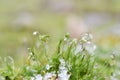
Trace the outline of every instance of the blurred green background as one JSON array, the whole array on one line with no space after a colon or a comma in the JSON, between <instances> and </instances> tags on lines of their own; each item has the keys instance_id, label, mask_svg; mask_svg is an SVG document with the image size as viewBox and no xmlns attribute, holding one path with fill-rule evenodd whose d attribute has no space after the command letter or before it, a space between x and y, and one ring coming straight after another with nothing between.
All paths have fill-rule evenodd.
<instances>
[{"instance_id":1,"label":"blurred green background","mask_svg":"<svg viewBox=\"0 0 120 80\"><path fill-rule=\"evenodd\" d=\"M90 31L94 36L94 40L98 47L103 53L114 50L118 49L119 51L120 43L120 0L0 0L0 55L3 56L11 56L15 58L16 59L22 59L28 52L27 53L27 48L32 46L34 40L34 36L31 34L35 31L39 31L41 35L42 34L47 34L51 36L51 40L50 40L52 45L55 45L60 38L64 36L65 33L70 32L71 36L79 38L80 34L83 32Z\"/></svg>"}]
</instances>

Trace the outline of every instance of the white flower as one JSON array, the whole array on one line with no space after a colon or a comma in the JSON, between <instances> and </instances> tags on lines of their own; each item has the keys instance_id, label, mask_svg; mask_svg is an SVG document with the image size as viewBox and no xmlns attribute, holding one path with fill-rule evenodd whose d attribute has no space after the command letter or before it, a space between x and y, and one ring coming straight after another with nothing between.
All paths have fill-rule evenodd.
<instances>
[{"instance_id":1,"label":"white flower","mask_svg":"<svg viewBox=\"0 0 120 80\"><path fill-rule=\"evenodd\" d=\"M76 48L75 53L76 54L82 51L83 49L81 44L78 44Z\"/></svg>"},{"instance_id":2,"label":"white flower","mask_svg":"<svg viewBox=\"0 0 120 80\"><path fill-rule=\"evenodd\" d=\"M116 74L114 74L109 78L112 80L119 80L116 78Z\"/></svg>"},{"instance_id":3,"label":"white flower","mask_svg":"<svg viewBox=\"0 0 120 80\"><path fill-rule=\"evenodd\" d=\"M37 75L34 76L36 77L31 77L31 79L29 80L42 80L43 77L39 74Z\"/></svg>"},{"instance_id":4,"label":"white flower","mask_svg":"<svg viewBox=\"0 0 120 80\"><path fill-rule=\"evenodd\" d=\"M93 36L91 34L87 33L85 34L83 34L81 38L82 42L83 40L84 42L89 41L93 39Z\"/></svg>"},{"instance_id":5,"label":"white flower","mask_svg":"<svg viewBox=\"0 0 120 80\"><path fill-rule=\"evenodd\" d=\"M35 76L36 80L42 80L42 76L41 75L37 75Z\"/></svg>"},{"instance_id":6,"label":"white flower","mask_svg":"<svg viewBox=\"0 0 120 80\"><path fill-rule=\"evenodd\" d=\"M61 69L59 70L58 79L59 80L69 80L70 76L71 75L66 73L68 72L67 68L66 68L62 70Z\"/></svg>"},{"instance_id":7,"label":"white flower","mask_svg":"<svg viewBox=\"0 0 120 80\"><path fill-rule=\"evenodd\" d=\"M65 66L65 62L64 59L60 59L60 62L58 75L58 80L69 80L70 74L68 74L68 70Z\"/></svg>"},{"instance_id":8,"label":"white flower","mask_svg":"<svg viewBox=\"0 0 120 80\"><path fill-rule=\"evenodd\" d=\"M65 62L64 59L59 59L60 63L60 65L61 65L65 66Z\"/></svg>"},{"instance_id":9,"label":"white flower","mask_svg":"<svg viewBox=\"0 0 120 80\"><path fill-rule=\"evenodd\" d=\"M6 79L2 76L0 76L0 80L4 80Z\"/></svg>"},{"instance_id":10,"label":"white flower","mask_svg":"<svg viewBox=\"0 0 120 80\"><path fill-rule=\"evenodd\" d=\"M64 41L67 41L67 38L65 36Z\"/></svg>"},{"instance_id":11,"label":"white flower","mask_svg":"<svg viewBox=\"0 0 120 80\"><path fill-rule=\"evenodd\" d=\"M91 42L89 41L85 43L84 46L85 50L89 52L87 53L94 54L95 48L96 50L96 45L95 45Z\"/></svg>"},{"instance_id":12,"label":"white flower","mask_svg":"<svg viewBox=\"0 0 120 80\"><path fill-rule=\"evenodd\" d=\"M46 66L47 71L48 70L52 67L48 64Z\"/></svg>"},{"instance_id":13,"label":"white flower","mask_svg":"<svg viewBox=\"0 0 120 80\"><path fill-rule=\"evenodd\" d=\"M55 74L51 72L52 73L46 73L44 76L43 80L46 80L53 79L51 78L57 76Z\"/></svg>"},{"instance_id":14,"label":"white flower","mask_svg":"<svg viewBox=\"0 0 120 80\"><path fill-rule=\"evenodd\" d=\"M77 43L77 39L75 37L72 41L72 43L76 43L75 44Z\"/></svg>"},{"instance_id":15,"label":"white flower","mask_svg":"<svg viewBox=\"0 0 120 80\"><path fill-rule=\"evenodd\" d=\"M35 80L34 76L33 78L32 76L30 80ZM25 80L25 79L24 78L24 80Z\"/></svg>"}]
</instances>

